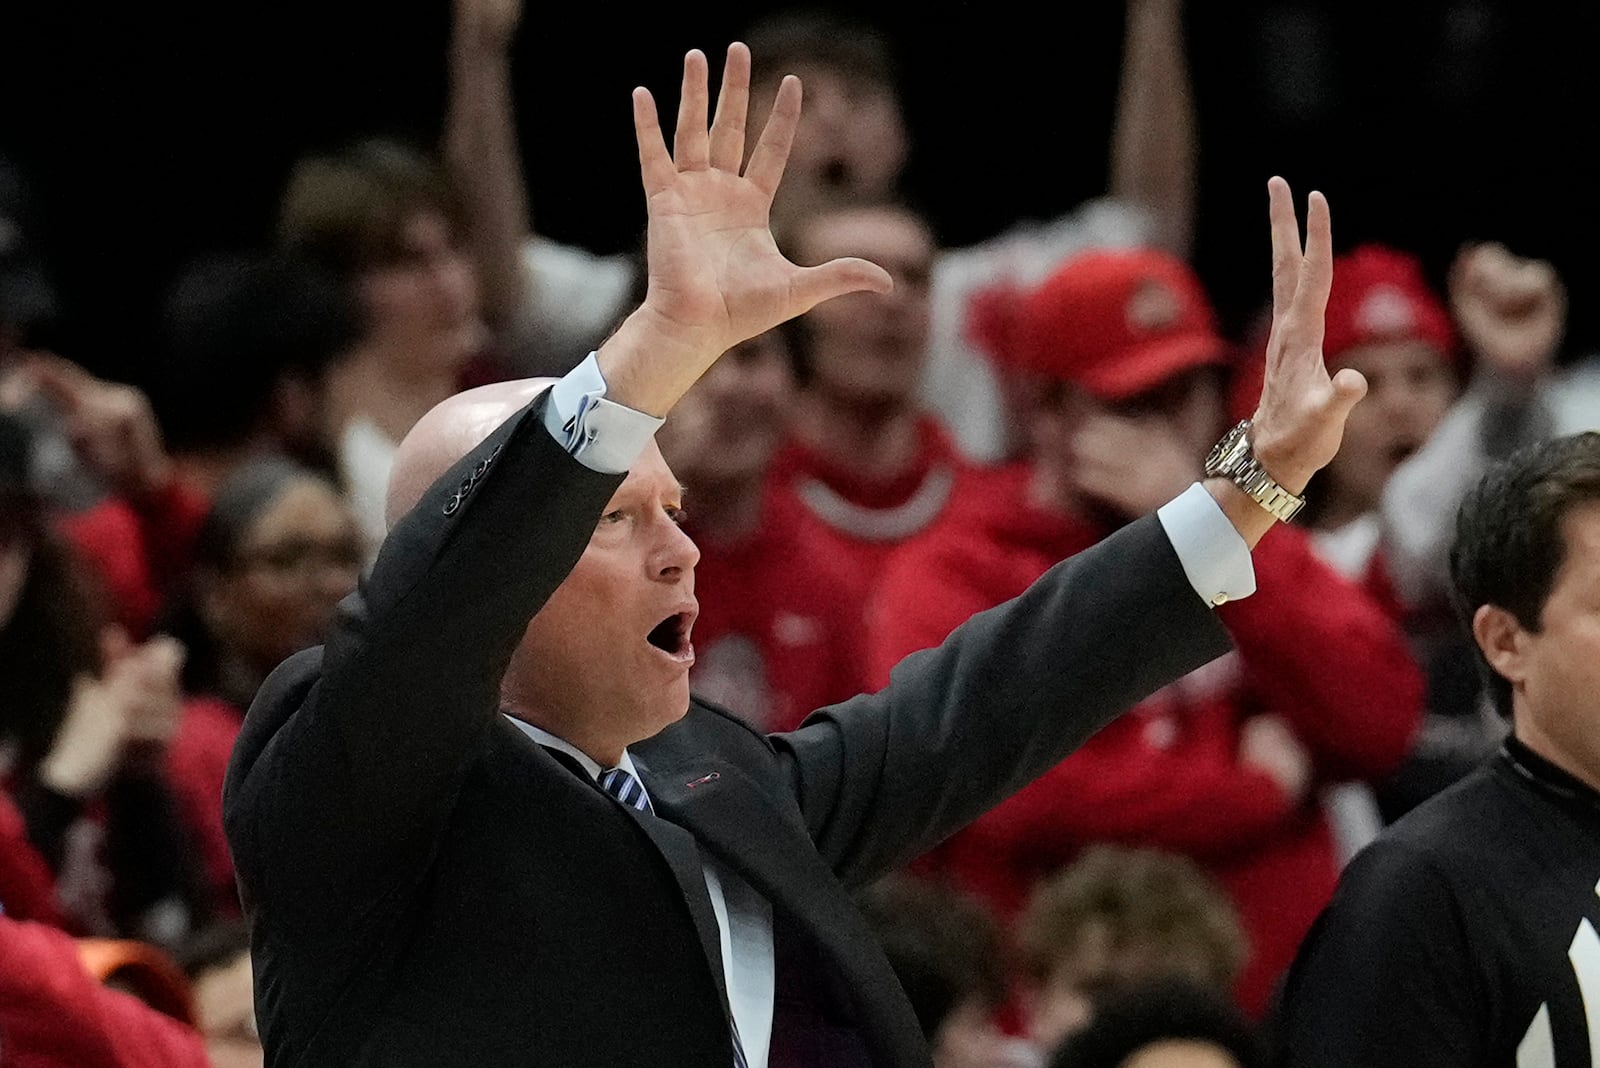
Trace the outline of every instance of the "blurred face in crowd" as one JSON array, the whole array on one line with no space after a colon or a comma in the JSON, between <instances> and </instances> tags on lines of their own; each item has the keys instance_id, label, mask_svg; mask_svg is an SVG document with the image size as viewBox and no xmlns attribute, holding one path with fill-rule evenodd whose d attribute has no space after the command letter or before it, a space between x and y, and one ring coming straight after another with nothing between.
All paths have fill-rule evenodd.
<instances>
[{"instance_id":1,"label":"blurred face in crowd","mask_svg":"<svg viewBox=\"0 0 1600 1068\"><path fill-rule=\"evenodd\" d=\"M1216 982L1216 966L1200 948L1175 941L1122 940L1106 923L1098 921L1084 925L1075 941L1058 956L1047 980L1024 999L1028 1038L1044 1048L1054 1048L1067 1037L1084 1029L1091 1022L1096 1002L1112 990L1149 981L1181 977L1208 984Z\"/></svg>"},{"instance_id":2,"label":"blurred face in crowd","mask_svg":"<svg viewBox=\"0 0 1600 1068\"><path fill-rule=\"evenodd\" d=\"M678 403L656 437L664 457L686 485L696 488L747 484L761 480L784 436L794 387L789 351L782 335L774 330L740 344L717 361Z\"/></svg>"},{"instance_id":3,"label":"blurred face in crowd","mask_svg":"<svg viewBox=\"0 0 1600 1068\"><path fill-rule=\"evenodd\" d=\"M896 207L865 207L831 211L809 219L796 231L793 251L801 264L818 264L839 256L862 256L882 266L893 277L893 290L887 294L857 293L830 300L808 313L799 323L806 339L813 386L827 395L851 404L898 407L915 403L928 344L930 324L929 286L935 251L932 234L918 216Z\"/></svg>"},{"instance_id":4,"label":"blurred face in crowd","mask_svg":"<svg viewBox=\"0 0 1600 1068\"><path fill-rule=\"evenodd\" d=\"M602 763L614 763L624 746L651 736L684 715L689 702L689 672L695 660L690 631L698 611L694 595L694 570L700 552L681 528L682 489L655 444L650 444L609 501L580 560L528 626L502 684L507 707L571 742Z\"/></svg>"},{"instance_id":5,"label":"blurred face in crowd","mask_svg":"<svg viewBox=\"0 0 1600 1068\"><path fill-rule=\"evenodd\" d=\"M1132 507L1125 501L1104 499L1094 487L1103 482L1107 462L1127 466L1114 480L1119 486L1160 473L1172 485L1163 485L1160 493L1177 492L1200 474L1202 460L1221 432L1226 415L1224 392L1217 370L1202 368L1178 376L1161 385L1124 400L1107 402L1061 380L1022 375L1010 389L1030 414L1027 423L1033 454L1057 473L1072 507L1115 524L1146 511L1147 501ZM1104 440L1100 435L1107 421L1117 421L1131 429L1131 435L1117 439L1138 444L1120 446L1114 457L1103 456Z\"/></svg>"},{"instance_id":6,"label":"blurred face in crowd","mask_svg":"<svg viewBox=\"0 0 1600 1068\"><path fill-rule=\"evenodd\" d=\"M818 64L802 64L778 74L795 73L802 81L805 101L779 195L784 203L802 211L840 200L882 199L894 191L907 156L908 142L898 97L892 85ZM763 129L779 83L773 81L752 90L750 129Z\"/></svg>"},{"instance_id":7,"label":"blurred face in crowd","mask_svg":"<svg viewBox=\"0 0 1600 1068\"><path fill-rule=\"evenodd\" d=\"M1105 416L1142 423L1149 434L1170 438L1181 451L1202 459L1220 434L1225 417L1224 391L1217 373L1207 368L1181 375L1167 383L1124 400L1107 401L1066 383L1036 375L1013 375L1007 388L1023 409L1031 412L1030 433L1035 452L1070 451L1073 434L1087 420Z\"/></svg>"},{"instance_id":8,"label":"blurred face in crowd","mask_svg":"<svg viewBox=\"0 0 1600 1068\"><path fill-rule=\"evenodd\" d=\"M1560 522L1565 554L1540 613L1537 631L1523 627L1512 613L1493 605L1479 608L1474 619L1474 634L1491 666L1511 683L1515 733L1530 747L1600 790L1600 659L1600 501L1590 500L1570 508Z\"/></svg>"},{"instance_id":9,"label":"blurred face in crowd","mask_svg":"<svg viewBox=\"0 0 1600 1068\"><path fill-rule=\"evenodd\" d=\"M250 524L234 554L234 562L224 573L210 576L204 586L201 610L208 626L225 648L258 672L269 671L289 655L324 641L338 602L354 590L363 557L360 532L346 504L331 486L318 478L291 479Z\"/></svg>"},{"instance_id":10,"label":"blurred face in crowd","mask_svg":"<svg viewBox=\"0 0 1600 1068\"><path fill-rule=\"evenodd\" d=\"M1426 443L1457 396L1457 380L1445 356L1425 341L1404 341L1370 344L1351 349L1339 358L1339 364L1359 370L1367 379L1370 391L1349 415L1340 449L1324 475L1328 500L1339 500L1341 514L1361 514L1376 508L1383 488L1396 467Z\"/></svg>"},{"instance_id":11,"label":"blurred face in crowd","mask_svg":"<svg viewBox=\"0 0 1600 1068\"><path fill-rule=\"evenodd\" d=\"M1209 1041L1186 1039L1170 1039L1153 1043L1142 1048L1122 1062L1121 1068L1239 1068L1239 1061L1225 1049Z\"/></svg>"},{"instance_id":12,"label":"blurred face in crowd","mask_svg":"<svg viewBox=\"0 0 1600 1068\"><path fill-rule=\"evenodd\" d=\"M1197 458L1203 458L1223 430L1226 409L1223 388L1218 373L1212 369L1200 369L1177 376L1169 381L1128 399L1102 405L1105 409L1120 417L1143 421L1172 435L1185 452Z\"/></svg>"},{"instance_id":13,"label":"blurred face in crowd","mask_svg":"<svg viewBox=\"0 0 1600 1068\"><path fill-rule=\"evenodd\" d=\"M486 331L479 317L479 296L474 268L458 246L458 238L447 219L436 211L420 211L402 225L394 256L368 267L357 276L357 286L368 324L363 345L390 358L396 375L409 377L457 372L483 343Z\"/></svg>"}]
</instances>

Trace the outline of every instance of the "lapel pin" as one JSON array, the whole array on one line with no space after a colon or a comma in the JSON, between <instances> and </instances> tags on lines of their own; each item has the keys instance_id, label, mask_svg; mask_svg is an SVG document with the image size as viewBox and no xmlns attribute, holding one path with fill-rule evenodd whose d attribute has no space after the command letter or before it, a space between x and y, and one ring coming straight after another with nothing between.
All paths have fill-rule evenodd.
<instances>
[{"instance_id":1,"label":"lapel pin","mask_svg":"<svg viewBox=\"0 0 1600 1068\"><path fill-rule=\"evenodd\" d=\"M719 779L721 775L717 772L712 772L691 781L686 784L688 788L692 789L696 787Z\"/></svg>"}]
</instances>

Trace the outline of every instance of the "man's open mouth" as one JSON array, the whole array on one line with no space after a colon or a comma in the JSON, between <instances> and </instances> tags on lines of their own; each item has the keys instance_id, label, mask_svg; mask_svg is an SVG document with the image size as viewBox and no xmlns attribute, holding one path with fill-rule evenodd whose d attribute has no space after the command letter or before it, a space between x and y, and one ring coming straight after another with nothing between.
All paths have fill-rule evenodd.
<instances>
[{"instance_id":1,"label":"man's open mouth","mask_svg":"<svg viewBox=\"0 0 1600 1068\"><path fill-rule=\"evenodd\" d=\"M678 660L693 659L693 650L690 635L695 617L695 613L688 611L681 611L665 618L648 633L647 640L651 645Z\"/></svg>"}]
</instances>

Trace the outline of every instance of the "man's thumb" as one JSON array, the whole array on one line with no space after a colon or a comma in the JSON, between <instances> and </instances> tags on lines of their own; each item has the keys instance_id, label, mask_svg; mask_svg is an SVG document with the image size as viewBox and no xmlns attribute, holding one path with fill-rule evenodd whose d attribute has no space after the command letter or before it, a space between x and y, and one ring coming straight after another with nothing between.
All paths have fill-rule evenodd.
<instances>
[{"instance_id":1,"label":"man's thumb","mask_svg":"<svg viewBox=\"0 0 1600 1068\"><path fill-rule=\"evenodd\" d=\"M832 298L854 292L863 291L886 293L893 288L893 280L883 268L864 259L848 257L833 260L819 266L800 269L793 288L796 302L799 306L793 314L798 315Z\"/></svg>"},{"instance_id":2,"label":"man's thumb","mask_svg":"<svg viewBox=\"0 0 1600 1068\"><path fill-rule=\"evenodd\" d=\"M1348 367L1339 370L1331 379L1334 394L1333 407L1342 419L1346 418L1357 403L1364 398L1368 390L1367 380L1359 371Z\"/></svg>"}]
</instances>

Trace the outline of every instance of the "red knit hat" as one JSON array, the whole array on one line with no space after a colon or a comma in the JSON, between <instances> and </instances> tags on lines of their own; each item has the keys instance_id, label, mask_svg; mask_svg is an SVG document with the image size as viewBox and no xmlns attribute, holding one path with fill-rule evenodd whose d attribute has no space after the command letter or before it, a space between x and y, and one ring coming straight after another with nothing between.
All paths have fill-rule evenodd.
<instances>
[{"instance_id":1,"label":"red knit hat","mask_svg":"<svg viewBox=\"0 0 1600 1068\"><path fill-rule=\"evenodd\" d=\"M1335 260L1333 278L1325 318L1324 356L1331 367L1347 350L1372 342L1418 340L1434 345L1448 360L1456 357L1455 337L1448 311L1426 284L1420 262L1410 255L1378 245L1364 245Z\"/></svg>"},{"instance_id":2,"label":"red knit hat","mask_svg":"<svg viewBox=\"0 0 1600 1068\"><path fill-rule=\"evenodd\" d=\"M1107 401L1121 401L1161 385L1187 370L1228 363L1228 347L1216 331L1214 315L1198 279L1184 263L1166 253L1149 249L1090 251L1071 258L1021 301L1013 344L997 355L1001 362L1066 380Z\"/></svg>"}]
</instances>

